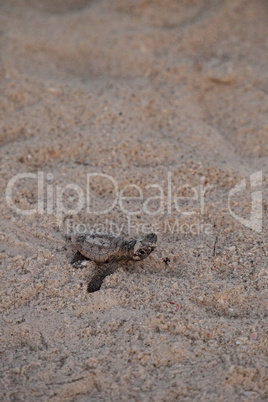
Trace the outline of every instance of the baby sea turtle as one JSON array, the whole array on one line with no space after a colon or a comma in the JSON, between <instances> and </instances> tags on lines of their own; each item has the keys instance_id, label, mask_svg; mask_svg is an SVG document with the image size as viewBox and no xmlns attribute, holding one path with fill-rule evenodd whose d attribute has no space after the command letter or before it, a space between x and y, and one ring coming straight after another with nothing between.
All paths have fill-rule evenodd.
<instances>
[{"instance_id":1,"label":"baby sea turtle","mask_svg":"<svg viewBox=\"0 0 268 402\"><path fill-rule=\"evenodd\" d=\"M95 262L97 266L93 273L87 286L87 292L94 292L99 290L105 277L115 272L118 266L117 262L138 261L145 259L156 247L157 237L156 235L152 233L147 235L142 239L136 239L120 236L118 237L106 234L98 234L86 233L71 236L71 241L74 247L78 250L73 259L71 264L75 264L79 261L85 258Z\"/></svg>"}]
</instances>

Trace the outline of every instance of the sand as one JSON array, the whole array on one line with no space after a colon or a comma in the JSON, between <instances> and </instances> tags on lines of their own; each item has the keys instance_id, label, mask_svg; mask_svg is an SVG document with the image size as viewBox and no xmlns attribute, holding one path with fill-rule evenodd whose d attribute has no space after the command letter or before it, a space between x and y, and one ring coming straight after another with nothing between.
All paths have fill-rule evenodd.
<instances>
[{"instance_id":1,"label":"sand","mask_svg":"<svg viewBox=\"0 0 268 402\"><path fill-rule=\"evenodd\" d=\"M7 401L262 401L268 398L268 291L267 254L268 82L267 58L268 44L268 3L264 0L165 0L64 0L2 0L0 4L0 55L1 231L0 235L1 299L1 400ZM84 269L76 269L70 264L75 251L64 237L68 230L90 230L115 231L136 237L142 236L145 231L155 231L158 236L157 248L145 261L120 265L115 273L106 278L100 291L88 294L85 287L95 264L87 260ZM39 199L39 209L27 216L22 211L35 209ZM32 174L13 181L17 174ZM76 209L79 199L83 204L80 210ZM115 194L120 196L112 209Z\"/></svg>"}]
</instances>

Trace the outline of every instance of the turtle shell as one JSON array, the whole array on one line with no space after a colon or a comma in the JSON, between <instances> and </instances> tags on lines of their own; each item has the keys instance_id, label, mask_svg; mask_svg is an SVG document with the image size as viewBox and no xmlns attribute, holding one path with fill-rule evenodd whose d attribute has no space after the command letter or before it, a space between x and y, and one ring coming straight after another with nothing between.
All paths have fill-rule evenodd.
<instances>
[{"instance_id":1,"label":"turtle shell","mask_svg":"<svg viewBox=\"0 0 268 402\"><path fill-rule=\"evenodd\" d=\"M99 264L103 264L109 262L115 261L119 261L125 259L125 257L122 252L124 241L123 237L116 237L111 235L105 234L90 234L87 233L83 234L76 235L72 237L72 243L81 254L87 258Z\"/></svg>"}]
</instances>

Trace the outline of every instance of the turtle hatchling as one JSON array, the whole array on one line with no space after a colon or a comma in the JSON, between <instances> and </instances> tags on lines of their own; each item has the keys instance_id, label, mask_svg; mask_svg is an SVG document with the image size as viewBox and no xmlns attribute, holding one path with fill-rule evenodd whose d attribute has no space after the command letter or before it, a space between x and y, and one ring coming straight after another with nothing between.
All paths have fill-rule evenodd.
<instances>
[{"instance_id":1,"label":"turtle hatchling","mask_svg":"<svg viewBox=\"0 0 268 402\"><path fill-rule=\"evenodd\" d=\"M137 239L120 236L118 237L107 234L99 234L85 233L71 236L70 239L77 252L72 260L72 264L77 265L78 262L84 259L88 259L96 263L96 267L87 286L87 292L94 292L99 290L105 277L114 273L118 266L117 262L140 261L144 259L156 248L157 236L152 233L147 235L142 239Z\"/></svg>"}]
</instances>

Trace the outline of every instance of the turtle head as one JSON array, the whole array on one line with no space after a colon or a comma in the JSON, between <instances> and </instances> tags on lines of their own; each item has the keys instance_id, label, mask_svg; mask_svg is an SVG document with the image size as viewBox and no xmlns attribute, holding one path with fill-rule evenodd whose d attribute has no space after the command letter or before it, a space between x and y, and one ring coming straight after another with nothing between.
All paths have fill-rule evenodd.
<instances>
[{"instance_id":1,"label":"turtle head","mask_svg":"<svg viewBox=\"0 0 268 402\"><path fill-rule=\"evenodd\" d=\"M144 239L136 241L133 252L133 260L137 261L145 259L156 247L157 237L155 234L152 233L147 235Z\"/></svg>"}]
</instances>

